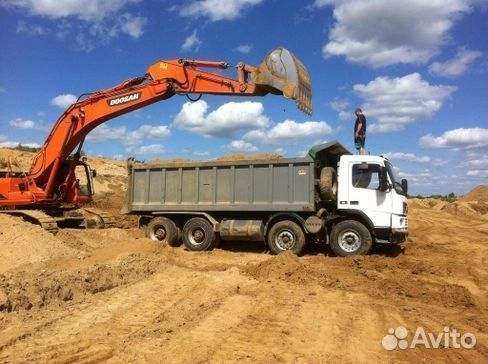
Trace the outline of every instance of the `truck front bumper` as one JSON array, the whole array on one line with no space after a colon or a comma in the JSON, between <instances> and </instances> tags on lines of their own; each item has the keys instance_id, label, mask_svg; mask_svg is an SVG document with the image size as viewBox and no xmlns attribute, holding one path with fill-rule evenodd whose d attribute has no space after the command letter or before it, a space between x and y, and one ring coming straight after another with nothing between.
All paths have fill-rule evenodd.
<instances>
[{"instance_id":1,"label":"truck front bumper","mask_svg":"<svg viewBox=\"0 0 488 364\"><path fill-rule=\"evenodd\" d=\"M398 244L403 243L408 239L408 228L398 228L396 229L392 229L391 237L390 238L390 242Z\"/></svg>"}]
</instances>

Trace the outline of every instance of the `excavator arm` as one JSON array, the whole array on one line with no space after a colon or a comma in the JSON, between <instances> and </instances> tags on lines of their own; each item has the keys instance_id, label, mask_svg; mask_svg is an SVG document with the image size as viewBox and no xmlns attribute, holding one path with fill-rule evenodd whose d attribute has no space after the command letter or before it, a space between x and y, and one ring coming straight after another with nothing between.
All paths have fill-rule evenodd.
<instances>
[{"instance_id":1,"label":"excavator arm","mask_svg":"<svg viewBox=\"0 0 488 364\"><path fill-rule=\"evenodd\" d=\"M277 48L269 53L259 68L242 63L237 64L237 79L228 78L218 73L210 72L204 69L224 70L233 67L224 62L213 62L182 59L157 61L148 68L144 76L130 79L112 88L97 91L80 98L63 113L54 125L41 150L34 159L29 175L12 178L0 178L0 205L31 206L41 206L46 204L86 202L76 198L76 194L73 190L76 183L74 169L80 162L81 147L89 132L106 121L178 94L205 94L243 96L263 96L268 93L279 94L296 101L298 108L310 115L312 111L311 98L311 84L308 72L301 62L290 52L283 48Z\"/></svg>"}]
</instances>

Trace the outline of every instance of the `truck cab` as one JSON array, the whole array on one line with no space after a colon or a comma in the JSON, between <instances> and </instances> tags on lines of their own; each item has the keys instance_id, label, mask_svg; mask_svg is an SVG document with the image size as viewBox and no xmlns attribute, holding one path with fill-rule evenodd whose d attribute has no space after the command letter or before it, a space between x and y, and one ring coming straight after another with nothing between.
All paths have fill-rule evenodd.
<instances>
[{"instance_id":1,"label":"truck cab","mask_svg":"<svg viewBox=\"0 0 488 364\"><path fill-rule=\"evenodd\" d=\"M379 156L355 155L343 155L340 160L338 170L337 211L350 215L355 215L361 218L373 232L375 243L398 243L406 240L408 233L407 181L399 179L391 163L386 158Z\"/></svg>"},{"instance_id":2,"label":"truck cab","mask_svg":"<svg viewBox=\"0 0 488 364\"><path fill-rule=\"evenodd\" d=\"M343 256L363 254L367 254L374 244L402 243L408 239L408 210L407 201L408 185L407 180L399 178L391 162L383 156L361 155L353 155L339 143L334 141L312 147L308 154L315 162L316 167L317 189L319 197L316 208L318 215L324 222L325 239L337 255ZM322 208L325 212L320 212Z\"/></svg>"}]
</instances>

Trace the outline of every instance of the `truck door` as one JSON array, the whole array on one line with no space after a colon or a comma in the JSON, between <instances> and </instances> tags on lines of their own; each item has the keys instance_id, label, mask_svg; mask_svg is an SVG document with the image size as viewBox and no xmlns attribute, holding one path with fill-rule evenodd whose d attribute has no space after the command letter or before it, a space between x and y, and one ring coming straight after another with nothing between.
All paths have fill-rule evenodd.
<instances>
[{"instance_id":1,"label":"truck door","mask_svg":"<svg viewBox=\"0 0 488 364\"><path fill-rule=\"evenodd\" d=\"M391 194L387 191L380 191L380 175L381 167L379 163L353 162L349 165L348 171L350 176L348 192L349 190L348 208L358 210L366 214L373 223L375 227L390 227L392 200Z\"/></svg>"}]
</instances>

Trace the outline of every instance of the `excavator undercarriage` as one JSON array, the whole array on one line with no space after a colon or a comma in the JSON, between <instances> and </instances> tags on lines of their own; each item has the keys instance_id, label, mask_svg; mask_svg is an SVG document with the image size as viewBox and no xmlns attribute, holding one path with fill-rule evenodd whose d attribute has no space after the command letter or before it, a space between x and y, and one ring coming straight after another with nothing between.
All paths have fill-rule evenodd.
<instances>
[{"instance_id":1,"label":"excavator undercarriage","mask_svg":"<svg viewBox=\"0 0 488 364\"><path fill-rule=\"evenodd\" d=\"M89 207L91 208L61 209L53 209L49 210L31 209L5 210L0 210L1 213L13 216L18 216L29 222L40 226L52 234L56 234L60 228L77 228L100 229L116 227L116 220L114 216L105 211Z\"/></svg>"}]
</instances>

